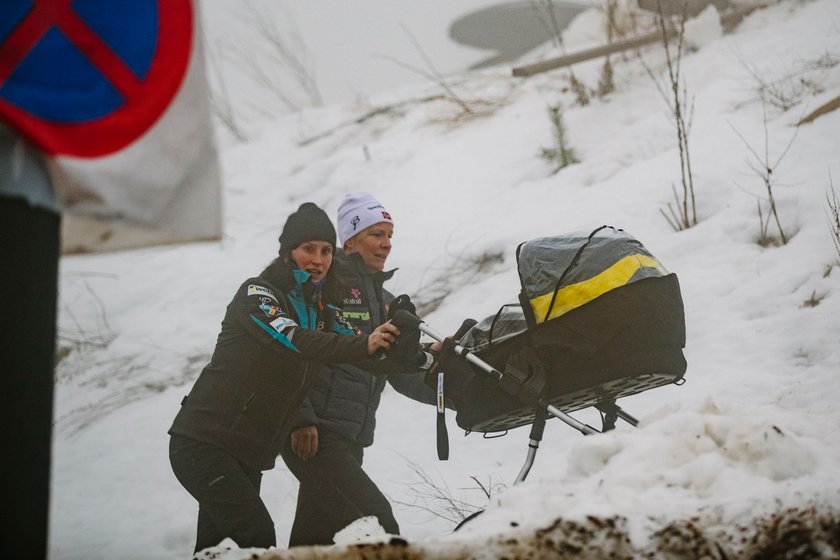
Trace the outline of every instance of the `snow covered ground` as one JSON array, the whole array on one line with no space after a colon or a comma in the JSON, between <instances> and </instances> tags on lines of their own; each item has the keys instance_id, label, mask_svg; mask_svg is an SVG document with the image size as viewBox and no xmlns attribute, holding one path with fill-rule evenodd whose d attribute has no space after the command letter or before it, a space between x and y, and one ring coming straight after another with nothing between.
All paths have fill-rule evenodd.
<instances>
[{"instance_id":1,"label":"snow covered ground","mask_svg":"<svg viewBox=\"0 0 840 560\"><path fill-rule=\"evenodd\" d=\"M451 78L451 87L470 113L434 85L423 85L370 99L371 107L391 107L356 124L367 111L354 104L334 104L252 126L249 142L235 142L220 128L226 231L223 241L61 259L60 345L65 355L58 365L50 543L52 559L186 559L191 553L198 507L169 471L166 431L194 378L210 356L225 306L242 279L259 272L276 252L277 236L287 215L309 199L333 214L345 191L371 191L393 214L397 229L389 265L400 268L389 288L425 299L446 294L441 306L424 317L435 330L452 333L464 317L484 318L518 296L514 250L521 241L608 224L623 228L644 243L680 280L687 315L686 385L652 390L619 403L643 422L587 439L552 419L527 482L511 488L527 452L528 429L520 428L497 440L462 434L449 414L451 460L436 459L434 410L387 391L379 411L376 443L366 451L365 467L392 501L408 548L366 549L370 555L411 551L431 557L573 554L667 557L736 557L802 547L802 557L840 556L837 529L840 518L840 261L827 220L827 195L840 189L840 110L796 128L799 119L840 93L840 5L834 0L791 0L754 12L732 33L722 35L713 13L702 14L686 31L695 47L682 58L682 72L693 107L689 142L699 224L676 233L660 214L681 182L676 132L647 66L666 89L663 48L646 46L641 55L613 56L615 91L580 107L570 89L565 69L520 80L506 65ZM294 510L296 481L281 465L264 476L263 495L276 523L280 557L306 557L345 549L283 552ZM765 162L773 168L771 184L788 244L760 246L759 204L767 217L766 188L754 169ZM547 106L562 105L567 139L579 162L555 173L538 152L554 143ZM566 34L568 51L598 42L598 17L584 13ZM576 65L575 77L591 89L598 87L603 59ZM222 549L215 557L239 560L265 551ZM453 534L459 516L486 507L486 513ZM597 425L597 416L584 410L577 418ZM437 491L454 499L455 507L435 497ZM766 234L779 237L773 220Z\"/></svg>"}]
</instances>

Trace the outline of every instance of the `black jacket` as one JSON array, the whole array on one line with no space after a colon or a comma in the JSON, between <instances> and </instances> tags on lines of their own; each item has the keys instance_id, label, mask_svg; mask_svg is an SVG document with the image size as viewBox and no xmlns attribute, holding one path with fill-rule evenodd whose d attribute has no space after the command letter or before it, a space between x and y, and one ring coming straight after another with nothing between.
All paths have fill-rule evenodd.
<instances>
[{"instance_id":1,"label":"black jacket","mask_svg":"<svg viewBox=\"0 0 840 560\"><path fill-rule=\"evenodd\" d=\"M282 291L263 277L247 279L240 287L227 308L211 361L202 371L176 417L169 433L182 435L221 447L246 465L263 470L272 468L276 457L291 428L302 401L326 361L349 362L372 365L367 353L367 337L355 336L352 327L342 319L336 307L324 303L312 290L307 273L295 269L292 289Z\"/></svg>"},{"instance_id":2,"label":"black jacket","mask_svg":"<svg viewBox=\"0 0 840 560\"><path fill-rule=\"evenodd\" d=\"M361 368L348 364L337 364L328 366L308 395L294 423L294 427L314 425L330 429L363 446L369 446L373 442L375 427L375 416L386 381L384 377L372 376ZM343 317L361 332L368 334L387 319L387 307L395 297L383 288L383 283L393 276L394 271L371 273L364 264L358 253L348 255L340 254L336 256L345 273L343 277L346 288L341 302ZM393 373L387 376L387 381L399 392L415 400L428 404L435 404L435 392L424 383L424 372L414 373Z\"/></svg>"}]
</instances>

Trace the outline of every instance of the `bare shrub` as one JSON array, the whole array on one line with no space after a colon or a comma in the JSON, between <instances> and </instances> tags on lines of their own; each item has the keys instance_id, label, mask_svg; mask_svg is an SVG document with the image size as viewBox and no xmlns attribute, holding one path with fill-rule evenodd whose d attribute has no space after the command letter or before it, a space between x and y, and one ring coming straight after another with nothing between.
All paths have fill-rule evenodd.
<instances>
[{"instance_id":1,"label":"bare shrub","mask_svg":"<svg viewBox=\"0 0 840 560\"><path fill-rule=\"evenodd\" d=\"M86 324L77 317L70 303L61 297L61 306L60 319L57 329L56 340L55 373L56 381L61 382L68 381L85 372L85 367L64 367L68 362L68 358L88 355L105 348L116 338L117 334L109 323L105 307L100 298L92 288L87 280L87 276L95 276L96 274L78 273L73 281L78 285L82 285L87 303L95 312Z\"/></svg>"},{"instance_id":2,"label":"bare shrub","mask_svg":"<svg viewBox=\"0 0 840 560\"><path fill-rule=\"evenodd\" d=\"M754 84L752 88L756 98L769 106L779 110L785 112L807 99L825 91L825 79L829 71L840 64L840 55L833 53L825 53L817 58L801 62L790 68L760 68L739 56L739 61L751 78Z\"/></svg>"},{"instance_id":3,"label":"bare shrub","mask_svg":"<svg viewBox=\"0 0 840 560\"><path fill-rule=\"evenodd\" d=\"M219 54L215 54L208 46L205 50L209 68L210 87L208 88L211 110L221 124L239 141L247 141L248 137L240 123L227 86L227 82L218 62L219 58L224 58L221 46Z\"/></svg>"},{"instance_id":4,"label":"bare shrub","mask_svg":"<svg viewBox=\"0 0 840 560\"><path fill-rule=\"evenodd\" d=\"M583 83L578 80L570 68L568 78L569 82L569 86L575 97L576 101L579 106L585 106L589 104L591 96L589 89Z\"/></svg>"},{"instance_id":5,"label":"bare shrub","mask_svg":"<svg viewBox=\"0 0 840 560\"><path fill-rule=\"evenodd\" d=\"M832 241L837 254L836 265L840 267L840 199L833 186L833 182L829 175L830 188L826 195L827 205L827 218Z\"/></svg>"},{"instance_id":6,"label":"bare shrub","mask_svg":"<svg viewBox=\"0 0 840 560\"><path fill-rule=\"evenodd\" d=\"M748 149L752 157L748 162L748 166L761 181L766 192L766 198L757 200L758 215L760 227L758 243L764 247L780 243L784 245L788 243L789 238L781 223L773 189L776 185L776 173L779 166L789 151L797 135L799 129L796 127L787 145L778 157L772 160L769 151L769 143L768 120L766 110L766 105L762 102L763 114L764 144L763 154L759 154L736 129L732 128ZM768 233L771 218L775 223L779 238ZM766 205L767 209L766 215L763 209L762 202Z\"/></svg>"},{"instance_id":7,"label":"bare shrub","mask_svg":"<svg viewBox=\"0 0 840 560\"><path fill-rule=\"evenodd\" d=\"M686 84L681 74L681 65L684 43L684 34L687 15L685 9L675 24L663 12L661 1L657 0L657 20L665 55L668 83L668 92L663 88L651 68L643 62L643 66L653 81L668 106L669 116L673 122L678 142L678 150L680 166L681 191L672 184L674 202L666 204L666 208L659 211L675 231L687 229L697 224L696 205L689 146L690 123L693 112L693 100L689 98ZM676 39L676 49L672 52L670 43Z\"/></svg>"},{"instance_id":8,"label":"bare shrub","mask_svg":"<svg viewBox=\"0 0 840 560\"><path fill-rule=\"evenodd\" d=\"M391 62L418 74L436 83L445 93L445 98L458 106L464 115L472 116L476 113L471 104L463 99L455 90L449 81L441 74L412 33L403 25L403 29L413 46L423 60L427 68L426 70L417 67L401 61L387 55L378 55L379 57Z\"/></svg>"},{"instance_id":9,"label":"bare shrub","mask_svg":"<svg viewBox=\"0 0 840 560\"><path fill-rule=\"evenodd\" d=\"M562 30L557 20L554 2L553 0L529 0L529 4L536 14L539 20L548 31L553 43L557 47L562 46Z\"/></svg>"},{"instance_id":10,"label":"bare shrub","mask_svg":"<svg viewBox=\"0 0 840 560\"><path fill-rule=\"evenodd\" d=\"M308 106L317 107L323 105L323 99L317 84L315 66L311 60L306 44L298 30L294 18L287 14L280 19L251 6L245 12L246 23L259 40L257 53L240 46L232 54L232 58L244 68L254 83L270 94L286 111L298 111ZM271 117L273 113L269 108L258 106L252 108Z\"/></svg>"},{"instance_id":11,"label":"bare shrub","mask_svg":"<svg viewBox=\"0 0 840 560\"><path fill-rule=\"evenodd\" d=\"M598 85L597 93L598 97L602 98L615 90L613 67L609 56L607 56L603 65L602 68Z\"/></svg>"},{"instance_id":12,"label":"bare shrub","mask_svg":"<svg viewBox=\"0 0 840 560\"><path fill-rule=\"evenodd\" d=\"M803 302L803 307L815 307L820 304L822 300L826 297L826 294L817 294L815 289L813 290L811 296Z\"/></svg>"},{"instance_id":13,"label":"bare shrub","mask_svg":"<svg viewBox=\"0 0 840 560\"><path fill-rule=\"evenodd\" d=\"M612 64L609 55L606 55L601 72L597 91L598 97L603 97L608 94L613 92L615 88L614 81ZM608 45L612 44L617 35L618 27L616 20L616 13L618 6L617 0L605 0L605 5L607 40Z\"/></svg>"},{"instance_id":14,"label":"bare shrub","mask_svg":"<svg viewBox=\"0 0 840 560\"><path fill-rule=\"evenodd\" d=\"M480 511L483 506L460 498L456 498L453 491L443 479L435 479L431 476L419 465L411 461L406 461L418 480L406 483L413 495L413 501L395 501L395 503L408 507L422 510L435 517L443 519L455 525L460 523L470 516ZM491 498L504 490L506 486L500 483L493 483L491 478L486 483L482 483L475 475L470 477L475 486L458 489L480 494L482 503L486 504Z\"/></svg>"},{"instance_id":15,"label":"bare shrub","mask_svg":"<svg viewBox=\"0 0 840 560\"><path fill-rule=\"evenodd\" d=\"M537 14L538 18L549 31L553 43L555 47L559 48L564 55L567 53L562 37L562 31L556 17L555 6L553 0L529 0L531 7ZM585 106L589 104L592 93L576 76L571 66L567 66L567 79L569 83L569 89L575 95L576 103L580 106Z\"/></svg>"},{"instance_id":16,"label":"bare shrub","mask_svg":"<svg viewBox=\"0 0 840 560\"><path fill-rule=\"evenodd\" d=\"M458 261L458 266L452 266L447 262L434 272L438 272L429 282L423 282L421 287L411 296L417 308L417 314L421 317L436 310L453 291L457 287L472 283L482 276L492 273L504 262L504 256L502 252L484 252L477 255L470 256L458 255L451 259Z\"/></svg>"}]
</instances>

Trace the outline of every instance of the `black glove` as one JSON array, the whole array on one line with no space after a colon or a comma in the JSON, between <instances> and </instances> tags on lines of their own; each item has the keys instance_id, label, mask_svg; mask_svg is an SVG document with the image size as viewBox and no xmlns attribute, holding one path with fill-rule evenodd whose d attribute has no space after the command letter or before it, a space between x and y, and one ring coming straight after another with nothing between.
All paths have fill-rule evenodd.
<instances>
[{"instance_id":1,"label":"black glove","mask_svg":"<svg viewBox=\"0 0 840 560\"><path fill-rule=\"evenodd\" d=\"M443 342L443 346L437 355L436 367L425 376L425 383L435 390L437 386L437 372L442 370L445 374L445 387L444 392L447 400L455 402L461 399L465 388L475 375L475 371L467 361L455 353L454 349L460 339L478 322L470 318L465 320L453 336L446 338Z\"/></svg>"},{"instance_id":2,"label":"black glove","mask_svg":"<svg viewBox=\"0 0 840 560\"><path fill-rule=\"evenodd\" d=\"M414 326L397 325L400 329L400 334L387 352L388 358L404 364L411 370L416 370L418 366L425 362L425 356L420 345L421 332ZM407 295L403 294L398 296L390 303L387 316L388 320L392 320L397 311L404 310L416 316L416 308Z\"/></svg>"}]
</instances>

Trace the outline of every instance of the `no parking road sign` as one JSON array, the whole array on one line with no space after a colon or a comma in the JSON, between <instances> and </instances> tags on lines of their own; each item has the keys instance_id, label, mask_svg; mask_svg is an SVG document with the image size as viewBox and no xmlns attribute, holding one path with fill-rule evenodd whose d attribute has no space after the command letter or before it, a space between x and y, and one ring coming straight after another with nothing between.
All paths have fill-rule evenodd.
<instances>
[{"instance_id":1,"label":"no parking road sign","mask_svg":"<svg viewBox=\"0 0 840 560\"><path fill-rule=\"evenodd\" d=\"M0 115L48 154L95 157L111 154L129 145L153 125L169 105L182 83L189 63L193 34L193 12L190 0L1 0L0 5Z\"/></svg>"}]
</instances>

